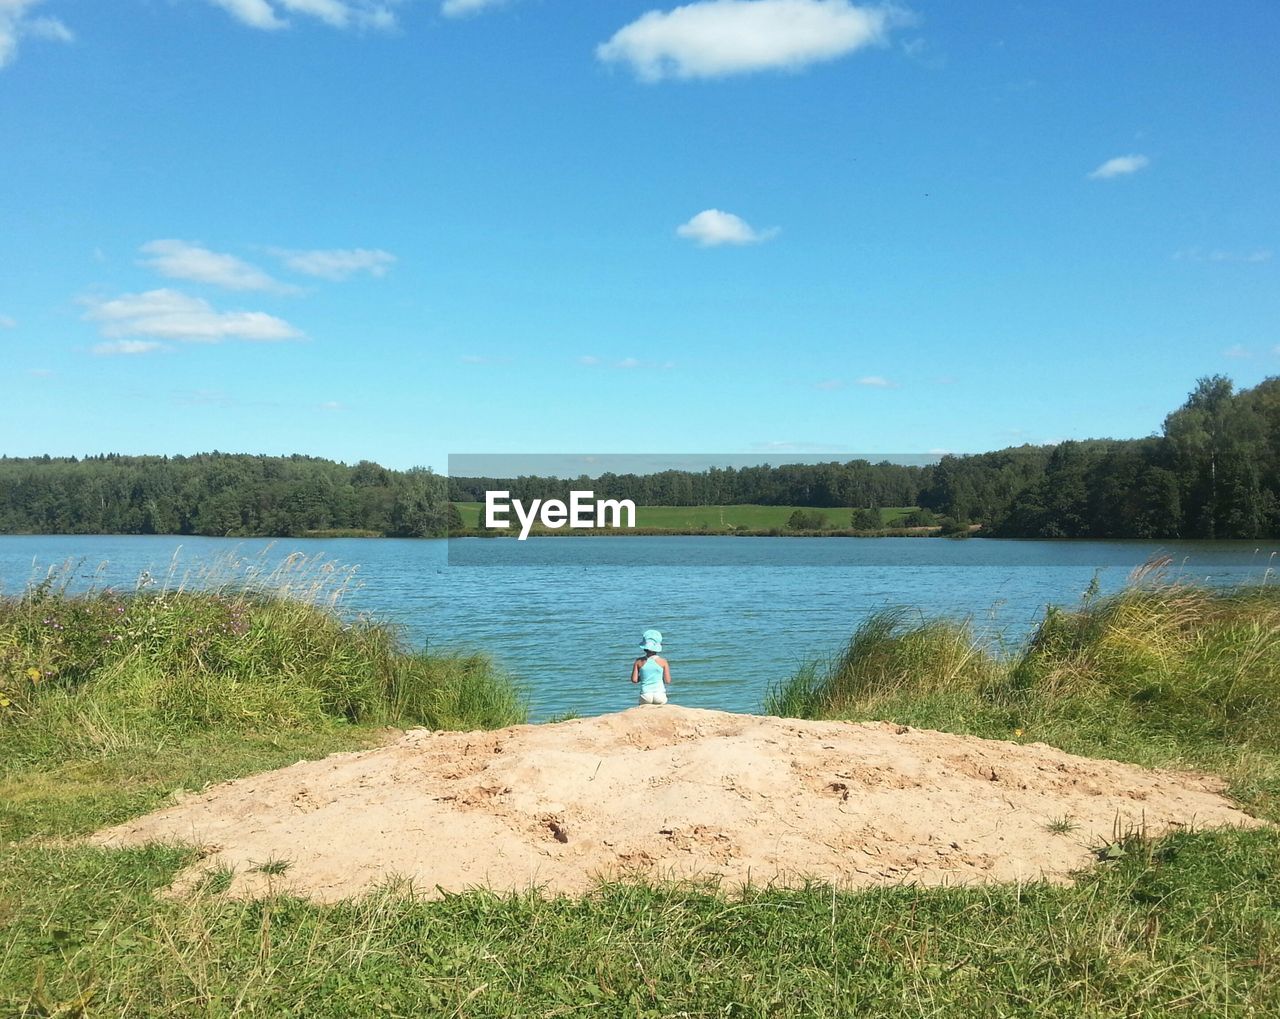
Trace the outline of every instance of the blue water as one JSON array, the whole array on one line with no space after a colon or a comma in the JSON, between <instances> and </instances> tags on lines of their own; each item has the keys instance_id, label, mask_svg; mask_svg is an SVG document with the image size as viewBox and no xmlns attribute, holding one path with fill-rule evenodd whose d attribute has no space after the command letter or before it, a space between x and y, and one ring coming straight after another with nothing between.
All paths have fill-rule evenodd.
<instances>
[{"instance_id":1,"label":"blue water","mask_svg":"<svg viewBox=\"0 0 1280 1019\"><path fill-rule=\"evenodd\" d=\"M341 589L340 607L398 623L414 645L487 651L526 688L534 721L571 711L587 716L613 711L632 703L629 668L644 628L662 629L673 674L673 702L734 711L758 711L767 686L788 676L805 659L837 650L867 613L888 606L908 606L926 615L967 616L991 641L1013 644L1023 639L1050 603L1075 605L1096 575L1104 593L1121 587L1130 571L1158 553L1172 556L1169 575L1214 584L1273 582L1280 560L1280 542L1068 542L987 540L682 537L610 537L483 540L296 539L266 540L113 536L0 536L0 591L14 595L52 568L70 576L72 587L134 589L141 575L148 586L197 586L276 570L291 553L297 556L285 575L304 588L319 581L322 593Z\"/></svg>"}]
</instances>

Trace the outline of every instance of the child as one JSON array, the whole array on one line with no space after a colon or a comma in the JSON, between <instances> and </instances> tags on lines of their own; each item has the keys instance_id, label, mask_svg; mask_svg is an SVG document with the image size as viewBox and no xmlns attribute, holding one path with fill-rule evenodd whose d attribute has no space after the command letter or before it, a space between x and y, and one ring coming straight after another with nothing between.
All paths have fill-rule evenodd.
<instances>
[{"instance_id":1,"label":"child","mask_svg":"<svg viewBox=\"0 0 1280 1019\"><path fill-rule=\"evenodd\" d=\"M631 676L631 682L641 684L639 704L661 705L668 703L665 687L671 683L670 669L667 660L658 654L662 649L662 633L655 629L648 629L642 635L642 648L645 653L634 661Z\"/></svg>"}]
</instances>

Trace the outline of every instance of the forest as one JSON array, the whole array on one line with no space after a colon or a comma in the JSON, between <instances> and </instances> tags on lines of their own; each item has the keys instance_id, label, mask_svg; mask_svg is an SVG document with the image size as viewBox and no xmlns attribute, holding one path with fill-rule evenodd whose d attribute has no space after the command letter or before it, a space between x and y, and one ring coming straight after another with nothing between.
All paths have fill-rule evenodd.
<instances>
[{"instance_id":1,"label":"forest","mask_svg":"<svg viewBox=\"0 0 1280 1019\"><path fill-rule=\"evenodd\" d=\"M1069 441L1047 446L1026 445L973 455L949 455L923 468L862 460L579 478L447 478L423 467L398 472L364 460L352 466L310 456L269 456L212 452L188 456L0 457L0 533L163 534L226 536L298 536L339 532L398 537L442 536L460 527L454 502L482 501L485 489L503 488L519 499L563 497L572 488L591 488L598 498L631 498L639 505L685 506L747 504L850 508L920 506L956 524L981 524L981 534L999 537L1152 538L1255 538L1280 536L1280 377L1238 392L1225 376L1201 378L1183 405L1166 416L1161 434L1138 439Z\"/></svg>"}]
</instances>

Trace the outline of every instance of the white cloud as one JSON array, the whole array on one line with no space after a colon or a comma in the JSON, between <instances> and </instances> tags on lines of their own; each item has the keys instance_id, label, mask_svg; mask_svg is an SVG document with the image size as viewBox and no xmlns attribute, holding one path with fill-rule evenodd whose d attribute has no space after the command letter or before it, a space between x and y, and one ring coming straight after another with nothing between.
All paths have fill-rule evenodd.
<instances>
[{"instance_id":1,"label":"white cloud","mask_svg":"<svg viewBox=\"0 0 1280 1019\"><path fill-rule=\"evenodd\" d=\"M881 376L865 376L857 380L857 384L861 386L875 388L899 388L899 385Z\"/></svg>"},{"instance_id":2,"label":"white cloud","mask_svg":"<svg viewBox=\"0 0 1280 1019\"><path fill-rule=\"evenodd\" d=\"M346 409L346 405L339 401L331 400L319 403L319 409L330 412L338 412Z\"/></svg>"},{"instance_id":3,"label":"white cloud","mask_svg":"<svg viewBox=\"0 0 1280 1019\"><path fill-rule=\"evenodd\" d=\"M447 17L462 17L482 12L504 4L507 0L442 0L441 7L441 13Z\"/></svg>"},{"instance_id":4,"label":"white cloud","mask_svg":"<svg viewBox=\"0 0 1280 1019\"><path fill-rule=\"evenodd\" d=\"M101 356L136 355L167 349L164 344L157 341L136 340L124 339L96 344L92 349L93 354Z\"/></svg>"},{"instance_id":5,"label":"white cloud","mask_svg":"<svg viewBox=\"0 0 1280 1019\"><path fill-rule=\"evenodd\" d=\"M827 379L814 384L814 388L823 391L835 391L845 388L846 384L843 380L837 379Z\"/></svg>"},{"instance_id":6,"label":"white cloud","mask_svg":"<svg viewBox=\"0 0 1280 1019\"><path fill-rule=\"evenodd\" d=\"M1147 156L1138 154L1132 154L1110 158L1087 175L1092 179L1107 179L1132 174L1141 170L1149 165L1150 161Z\"/></svg>"},{"instance_id":7,"label":"white cloud","mask_svg":"<svg viewBox=\"0 0 1280 1019\"><path fill-rule=\"evenodd\" d=\"M0 68L4 67L16 57L20 39L27 37L67 43L74 41L74 35L64 23L55 18L31 16L33 11L45 0L0 0Z\"/></svg>"},{"instance_id":8,"label":"white cloud","mask_svg":"<svg viewBox=\"0 0 1280 1019\"><path fill-rule=\"evenodd\" d=\"M509 356L469 355L462 355L459 359L459 363L475 366L488 366L512 363L513 358Z\"/></svg>"},{"instance_id":9,"label":"white cloud","mask_svg":"<svg viewBox=\"0 0 1280 1019\"><path fill-rule=\"evenodd\" d=\"M237 20L251 27L266 30L283 29L288 23L280 18L267 0L209 0L212 4L225 10Z\"/></svg>"},{"instance_id":10,"label":"white cloud","mask_svg":"<svg viewBox=\"0 0 1280 1019\"><path fill-rule=\"evenodd\" d=\"M701 246L706 247L725 245L744 245L762 242L776 236L779 231L775 228L763 231L757 231L737 215L716 209L708 209L699 213L676 229L677 236L693 240Z\"/></svg>"},{"instance_id":11,"label":"white cloud","mask_svg":"<svg viewBox=\"0 0 1280 1019\"><path fill-rule=\"evenodd\" d=\"M391 29L397 22L392 7L401 0L208 0L214 5L228 12L233 18L250 27L265 30L276 30L288 27L290 23L280 12L310 17L338 29L357 28Z\"/></svg>"},{"instance_id":12,"label":"white cloud","mask_svg":"<svg viewBox=\"0 0 1280 1019\"><path fill-rule=\"evenodd\" d=\"M285 266L297 272L333 281L343 281L360 272L366 272L375 277L382 277L397 260L395 255L382 250L350 249L310 250L304 251L273 248L270 253L280 259Z\"/></svg>"},{"instance_id":13,"label":"white cloud","mask_svg":"<svg viewBox=\"0 0 1280 1019\"><path fill-rule=\"evenodd\" d=\"M85 317L97 324L102 335L110 339L146 337L161 340L216 343L229 338L255 342L270 342L301 338L303 334L288 322L264 312L252 311L217 312L207 301L170 289L160 289L138 294L125 294L110 300L89 300ZM112 353L140 353L144 350L113 350Z\"/></svg>"},{"instance_id":14,"label":"white cloud","mask_svg":"<svg viewBox=\"0 0 1280 1019\"><path fill-rule=\"evenodd\" d=\"M144 244L140 250L147 256L143 264L166 277L210 284L232 290L271 291L281 292L293 289L281 283L257 267L231 255L214 252L196 243L171 239L159 239Z\"/></svg>"},{"instance_id":15,"label":"white cloud","mask_svg":"<svg viewBox=\"0 0 1280 1019\"><path fill-rule=\"evenodd\" d=\"M625 357L618 360L609 362L609 366L615 369L626 371L642 370L659 370L668 371L675 367L674 361L657 362L646 361L633 357ZM585 355L577 358L577 363L584 366L593 367L605 366L606 362L603 358L593 355Z\"/></svg>"},{"instance_id":16,"label":"white cloud","mask_svg":"<svg viewBox=\"0 0 1280 1019\"><path fill-rule=\"evenodd\" d=\"M1217 249L1206 252L1197 247L1178 250L1173 257L1177 260L1196 262L1260 264L1271 260L1274 254L1272 250L1263 248L1239 251L1233 251Z\"/></svg>"},{"instance_id":17,"label":"white cloud","mask_svg":"<svg viewBox=\"0 0 1280 1019\"><path fill-rule=\"evenodd\" d=\"M6 315L0 314L0 328L5 329L12 329L17 327L17 321L11 317Z\"/></svg>"},{"instance_id":18,"label":"white cloud","mask_svg":"<svg viewBox=\"0 0 1280 1019\"><path fill-rule=\"evenodd\" d=\"M627 63L641 80L708 78L773 69L798 69L813 63L835 59L862 48L885 43L891 28L914 20L906 10L890 6L859 7L846 0L698 0L666 12L654 10L618 30L609 41L596 47L597 59L607 63Z\"/></svg>"},{"instance_id":19,"label":"white cloud","mask_svg":"<svg viewBox=\"0 0 1280 1019\"><path fill-rule=\"evenodd\" d=\"M1247 359L1253 356L1252 351L1240 344L1236 344L1223 351L1223 356L1234 359Z\"/></svg>"}]
</instances>

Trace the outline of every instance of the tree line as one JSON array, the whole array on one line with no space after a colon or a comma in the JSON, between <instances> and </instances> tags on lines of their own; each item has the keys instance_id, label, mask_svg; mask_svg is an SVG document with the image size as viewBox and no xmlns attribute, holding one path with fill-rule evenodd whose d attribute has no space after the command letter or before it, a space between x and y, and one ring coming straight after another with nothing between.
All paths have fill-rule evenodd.
<instances>
[{"instance_id":1,"label":"tree line","mask_svg":"<svg viewBox=\"0 0 1280 1019\"><path fill-rule=\"evenodd\" d=\"M595 478L447 478L428 469L392 470L366 460L350 466L315 457L211 453L189 456L0 457L0 532L288 536L341 531L404 537L439 536L461 527L454 501L482 501L485 491L501 487L520 500L565 498L572 488L590 488L598 498L631 499L638 505L758 504L850 509L852 517L879 506L920 506L955 528L978 522L984 534L1009 537L1251 538L1280 536L1280 377L1238 392L1228 378L1201 378L1185 403L1165 418L1162 434L1143 439L1070 441L1048 446L1025 445L982 454L944 456L937 465L917 466L855 461L631 474L604 474Z\"/></svg>"},{"instance_id":2,"label":"tree line","mask_svg":"<svg viewBox=\"0 0 1280 1019\"><path fill-rule=\"evenodd\" d=\"M400 537L439 536L449 524L446 479L427 469L392 471L366 460L352 466L307 456L274 457L217 453L188 456L125 456L110 454L82 458L0 458L0 533L163 534L222 536L300 536L316 532L353 531Z\"/></svg>"}]
</instances>

